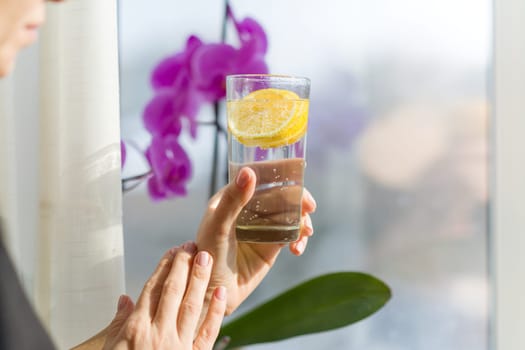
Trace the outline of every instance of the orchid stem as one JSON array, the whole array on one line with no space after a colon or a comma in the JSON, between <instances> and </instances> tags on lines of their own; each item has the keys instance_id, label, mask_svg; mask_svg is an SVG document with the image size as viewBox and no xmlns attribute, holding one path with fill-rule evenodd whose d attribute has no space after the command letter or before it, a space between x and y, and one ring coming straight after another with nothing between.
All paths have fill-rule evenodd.
<instances>
[{"instance_id":1,"label":"orchid stem","mask_svg":"<svg viewBox=\"0 0 525 350\"><path fill-rule=\"evenodd\" d=\"M139 185L147 178L152 174L152 173L151 169L145 173L137 175L136 175L122 179L121 183L123 193L128 192L135 188ZM128 187L126 186L129 182L133 182L136 181L136 183Z\"/></svg>"},{"instance_id":2,"label":"orchid stem","mask_svg":"<svg viewBox=\"0 0 525 350\"><path fill-rule=\"evenodd\" d=\"M214 105L215 123L214 145L213 147L213 157L212 170L210 188L209 199L213 196L217 189L216 183L218 162L218 158L219 132L220 129L219 124L219 103L215 101Z\"/></svg>"},{"instance_id":3,"label":"orchid stem","mask_svg":"<svg viewBox=\"0 0 525 350\"><path fill-rule=\"evenodd\" d=\"M220 124L220 105L218 101L214 103L214 116L215 118L213 124L215 126L215 130L213 150L212 171L210 183L210 187L209 198L213 196L217 190L217 175L218 169L219 147L219 135L224 131ZM229 0L224 0L224 12L221 33L221 42L225 43L226 39L226 35L227 23L229 15Z\"/></svg>"},{"instance_id":4,"label":"orchid stem","mask_svg":"<svg viewBox=\"0 0 525 350\"><path fill-rule=\"evenodd\" d=\"M215 121L199 121L198 123L199 125L208 126L212 126L216 128L219 132L224 134L225 136L227 133L227 132L225 128L221 125L220 124L216 124Z\"/></svg>"}]
</instances>

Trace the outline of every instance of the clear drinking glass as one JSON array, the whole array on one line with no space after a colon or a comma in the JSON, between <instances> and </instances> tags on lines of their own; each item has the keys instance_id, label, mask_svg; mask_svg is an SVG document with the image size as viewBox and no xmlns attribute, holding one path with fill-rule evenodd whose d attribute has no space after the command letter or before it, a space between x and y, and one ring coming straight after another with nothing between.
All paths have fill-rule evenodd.
<instances>
[{"instance_id":1,"label":"clear drinking glass","mask_svg":"<svg viewBox=\"0 0 525 350\"><path fill-rule=\"evenodd\" d=\"M236 236L239 241L266 243L294 242L299 238L305 161L306 139L310 85L310 80L302 77L275 75L233 75L227 77L227 103L229 178L232 182L241 168L247 166L253 169L258 177L254 196L239 214L236 224Z\"/></svg>"}]
</instances>

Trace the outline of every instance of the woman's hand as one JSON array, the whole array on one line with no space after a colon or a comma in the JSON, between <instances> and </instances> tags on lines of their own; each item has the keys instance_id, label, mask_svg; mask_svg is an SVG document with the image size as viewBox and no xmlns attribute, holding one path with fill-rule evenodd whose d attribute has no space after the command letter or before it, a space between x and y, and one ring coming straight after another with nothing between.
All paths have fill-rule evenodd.
<instances>
[{"instance_id":1,"label":"woman's hand","mask_svg":"<svg viewBox=\"0 0 525 350\"><path fill-rule=\"evenodd\" d=\"M199 249L207 250L214 258L215 263L208 290L207 300L211 300L213 290L219 286L225 286L228 290L226 313L229 314L235 310L258 285L273 265L284 244L257 244L236 242L235 233L235 223L237 216L254 194L256 182L256 174L247 166L237 173L236 181L229 184L214 196L209 202L208 207L199 229L196 242ZM307 190L304 190L302 202L302 221L300 237L297 241L289 244L290 251L295 255L302 255L309 239L313 232L312 224L309 214L315 210L316 206L315 202Z\"/></svg>"},{"instance_id":2,"label":"woman's hand","mask_svg":"<svg viewBox=\"0 0 525 350\"><path fill-rule=\"evenodd\" d=\"M212 269L213 259L208 252L201 251L196 254L196 247L194 243L190 242L180 247L173 248L162 257L155 271L145 285L135 307L128 297L121 298L119 304L119 310L112 324L104 331L105 339L104 349L164 349L199 350L212 349L219 331L225 313L226 297L226 290L222 285L214 288L210 304L202 322L199 327L199 319L203 306L204 299Z\"/></svg>"}]
</instances>

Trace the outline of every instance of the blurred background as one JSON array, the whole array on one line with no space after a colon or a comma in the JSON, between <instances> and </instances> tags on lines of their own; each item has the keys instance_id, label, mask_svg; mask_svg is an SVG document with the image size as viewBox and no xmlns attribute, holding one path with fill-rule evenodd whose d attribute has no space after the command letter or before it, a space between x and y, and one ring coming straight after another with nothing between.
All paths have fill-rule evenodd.
<instances>
[{"instance_id":1,"label":"blurred background","mask_svg":"<svg viewBox=\"0 0 525 350\"><path fill-rule=\"evenodd\" d=\"M253 346L248 349L297 349L438 350L481 350L489 348L487 222L488 194L488 77L491 67L492 2L473 0L400 0L252 1L229 1L237 17L253 16L265 29L269 40L267 62L272 73L304 75L312 79L310 119L305 184L315 197L319 208L313 216L315 232L303 257L294 257L284 249L273 270L236 314L248 309L302 281L327 272L350 270L369 272L389 284L394 294L390 302L374 316L349 327L272 344ZM220 1L125 0L119 4L122 138L142 149L150 142L142 123L142 110L153 94L149 82L151 70L163 58L182 49L189 34L197 34L206 42L219 42L224 4ZM158 203L151 202L144 185L124 195L124 223L127 291L135 299L162 253L170 246L193 239L208 198L211 171L213 130L201 125L196 141L184 136L182 142L191 159L194 172L188 196ZM124 177L138 174L147 169L144 159L130 147ZM199 120L212 120L212 107L202 108ZM230 29L227 42L236 43L234 35ZM226 159L223 141L221 159Z\"/></svg>"}]
</instances>

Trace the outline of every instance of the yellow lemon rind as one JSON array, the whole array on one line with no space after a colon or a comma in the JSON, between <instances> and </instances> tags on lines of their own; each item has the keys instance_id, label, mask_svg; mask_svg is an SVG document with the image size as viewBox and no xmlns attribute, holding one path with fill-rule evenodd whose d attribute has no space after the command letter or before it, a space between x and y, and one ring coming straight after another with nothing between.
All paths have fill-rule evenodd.
<instances>
[{"instance_id":1,"label":"yellow lemon rind","mask_svg":"<svg viewBox=\"0 0 525 350\"><path fill-rule=\"evenodd\" d=\"M292 144L298 141L305 135L307 128L309 100L305 99L300 99L294 92L286 90L274 89L266 89L258 90L246 96L241 101L230 101L228 104L228 128L232 136L239 142L244 145L249 147L272 148L284 146ZM270 122L277 125L269 130L259 131L264 128L263 123L268 119L268 115L258 115L258 113L269 113L273 113L273 117ZM273 109L268 109L265 104L269 103L274 103ZM253 101L253 105L249 103Z\"/></svg>"}]
</instances>

